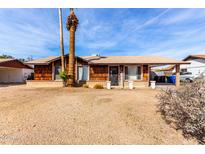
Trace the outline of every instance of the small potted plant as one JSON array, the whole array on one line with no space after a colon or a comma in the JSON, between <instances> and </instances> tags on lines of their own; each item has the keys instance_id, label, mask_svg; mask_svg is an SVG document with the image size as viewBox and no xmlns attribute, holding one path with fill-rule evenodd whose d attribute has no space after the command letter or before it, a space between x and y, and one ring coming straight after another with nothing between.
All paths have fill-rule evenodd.
<instances>
[{"instance_id":1,"label":"small potted plant","mask_svg":"<svg viewBox=\"0 0 205 154\"><path fill-rule=\"evenodd\" d=\"M66 71L62 71L61 73L60 71L60 77L63 81L63 86L66 87L67 79L68 81L68 76Z\"/></svg>"}]
</instances>

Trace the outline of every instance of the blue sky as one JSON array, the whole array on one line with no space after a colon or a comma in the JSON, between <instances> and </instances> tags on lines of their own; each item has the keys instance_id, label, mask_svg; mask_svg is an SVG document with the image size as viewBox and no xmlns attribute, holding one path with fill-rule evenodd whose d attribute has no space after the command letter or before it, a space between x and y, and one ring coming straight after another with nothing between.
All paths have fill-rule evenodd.
<instances>
[{"instance_id":1,"label":"blue sky","mask_svg":"<svg viewBox=\"0 0 205 154\"><path fill-rule=\"evenodd\" d=\"M205 53L205 9L75 9L75 13L79 19L79 25L76 34L76 55L80 56L96 54L96 53L107 56L112 55L159 55L177 59L181 59L190 54L194 54ZM0 9L0 54L8 54L20 58L25 58L29 56L36 58L44 57L52 55L60 55L59 40L59 28L58 9ZM69 9L63 9L64 35L65 53L68 53L69 41L69 35L65 25L67 16L69 13Z\"/></svg>"}]
</instances>

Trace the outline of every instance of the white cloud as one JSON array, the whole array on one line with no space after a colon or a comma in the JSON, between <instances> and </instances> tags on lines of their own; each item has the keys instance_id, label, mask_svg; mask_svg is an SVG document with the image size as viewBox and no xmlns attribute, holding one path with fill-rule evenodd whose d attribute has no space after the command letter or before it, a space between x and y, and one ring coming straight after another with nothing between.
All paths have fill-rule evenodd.
<instances>
[{"instance_id":1,"label":"white cloud","mask_svg":"<svg viewBox=\"0 0 205 154\"><path fill-rule=\"evenodd\" d=\"M163 20L162 19L161 23L166 25L180 23L185 21L189 21L203 17L205 17L205 13L204 9L178 9L172 12L175 12L173 13L172 13Z\"/></svg>"},{"instance_id":2,"label":"white cloud","mask_svg":"<svg viewBox=\"0 0 205 154\"><path fill-rule=\"evenodd\" d=\"M51 11L58 11L53 9L51 10L24 9L0 9L0 21L1 19L0 28L0 54L6 53L20 57L26 57L32 55L35 57L43 56L47 56L49 54L54 54L51 48L58 46L59 39L58 28L58 22L56 22L58 19L53 20L53 16L47 12L53 13Z\"/></svg>"}]
</instances>

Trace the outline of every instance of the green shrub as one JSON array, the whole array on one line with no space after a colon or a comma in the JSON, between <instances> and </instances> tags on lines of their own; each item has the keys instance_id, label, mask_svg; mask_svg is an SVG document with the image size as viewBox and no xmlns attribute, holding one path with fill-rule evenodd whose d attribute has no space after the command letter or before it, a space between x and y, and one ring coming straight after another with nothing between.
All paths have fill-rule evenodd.
<instances>
[{"instance_id":1,"label":"green shrub","mask_svg":"<svg viewBox=\"0 0 205 154\"><path fill-rule=\"evenodd\" d=\"M68 79L68 76L66 71L62 71L64 72L60 72L60 77L63 81L63 86L66 87L67 86L66 83Z\"/></svg>"},{"instance_id":2,"label":"green shrub","mask_svg":"<svg viewBox=\"0 0 205 154\"><path fill-rule=\"evenodd\" d=\"M68 77L67 73L65 72L67 71L62 71L64 72L60 72L60 77L63 81L67 81Z\"/></svg>"},{"instance_id":3,"label":"green shrub","mask_svg":"<svg viewBox=\"0 0 205 154\"><path fill-rule=\"evenodd\" d=\"M92 88L97 89L103 89L103 86L101 84L97 84Z\"/></svg>"},{"instance_id":4,"label":"green shrub","mask_svg":"<svg viewBox=\"0 0 205 154\"><path fill-rule=\"evenodd\" d=\"M89 85L85 84L83 84L83 88L89 88Z\"/></svg>"},{"instance_id":5,"label":"green shrub","mask_svg":"<svg viewBox=\"0 0 205 154\"><path fill-rule=\"evenodd\" d=\"M175 129L181 129L185 137L193 137L197 139L200 144L204 144L205 142L205 81L203 80L199 80L189 84L187 84L176 90L170 89L168 89L162 93L158 96L160 102L159 107L159 109L164 119L170 124L175 124L173 125L177 128Z\"/></svg>"}]
</instances>

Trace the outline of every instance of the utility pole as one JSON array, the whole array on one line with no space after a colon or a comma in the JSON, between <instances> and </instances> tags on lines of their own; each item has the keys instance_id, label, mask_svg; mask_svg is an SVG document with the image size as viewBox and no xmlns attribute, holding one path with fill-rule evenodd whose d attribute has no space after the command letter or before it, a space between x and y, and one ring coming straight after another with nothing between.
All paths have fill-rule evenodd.
<instances>
[{"instance_id":1,"label":"utility pole","mask_svg":"<svg viewBox=\"0 0 205 154\"><path fill-rule=\"evenodd\" d=\"M63 9L59 8L59 19L60 33L60 42L61 56L61 60L62 72L66 71L65 70L65 66L64 53L64 46L63 35L63 31L62 16L62 10Z\"/></svg>"}]
</instances>

